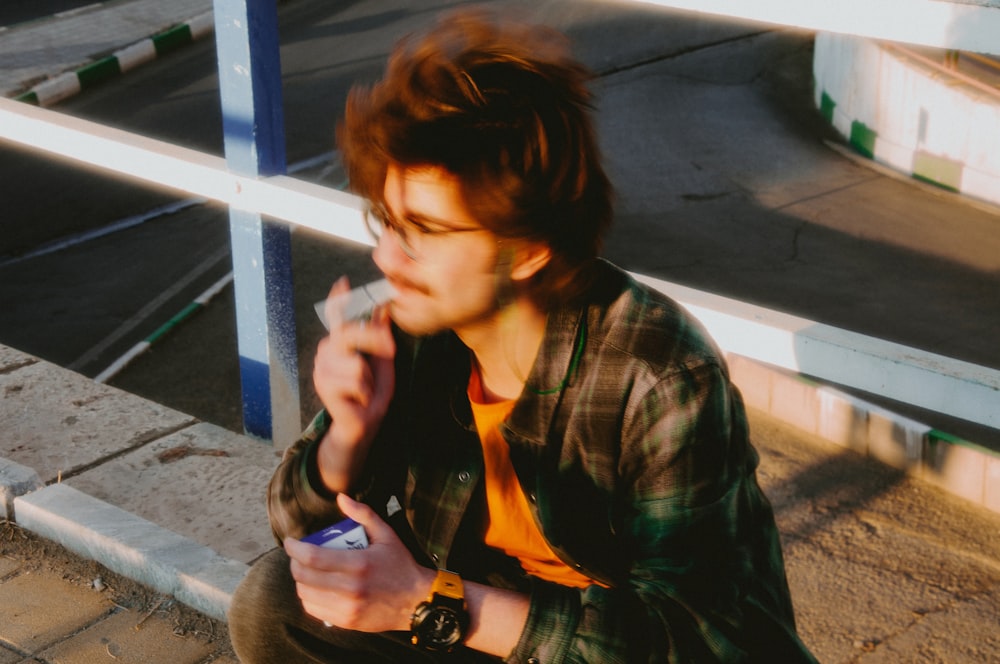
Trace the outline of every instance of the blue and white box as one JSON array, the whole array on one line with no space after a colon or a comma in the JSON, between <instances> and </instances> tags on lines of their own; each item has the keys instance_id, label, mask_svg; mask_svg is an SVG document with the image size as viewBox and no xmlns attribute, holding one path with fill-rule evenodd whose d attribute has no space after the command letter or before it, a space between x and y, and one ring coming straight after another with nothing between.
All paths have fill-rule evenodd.
<instances>
[{"instance_id":1,"label":"blue and white box","mask_svg":"<svg viewBox=\"0 0 1000 664\"><path fill-rule=\"evenodd\" d=\"M344 550L355 549L364 549L368 547L367 535L362 525L351 519L345 519L340 522L304 537L301 541L327 548Z\"/></svg>"}]
</instances>

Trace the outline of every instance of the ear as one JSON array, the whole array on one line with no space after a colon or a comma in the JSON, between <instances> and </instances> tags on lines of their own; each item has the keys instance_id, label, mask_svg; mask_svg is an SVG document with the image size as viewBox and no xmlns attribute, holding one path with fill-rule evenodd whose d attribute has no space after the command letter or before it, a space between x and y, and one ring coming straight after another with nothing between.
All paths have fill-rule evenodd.
<instances>
[{"instance_id":1,"label":"ear","mask_svg":"<svg viewBox=\"0 0 1000 664\"><path fill-rule=\"evenodd\" d=\"M513 254L510 259L511 265L510 278L514 281L525 281L531 278L548 264L552 255L550 247L543 243L526 243L518 246L516 250L508 247L503 248L502 251L509 251Z\"/></svg>"}]
</instances>

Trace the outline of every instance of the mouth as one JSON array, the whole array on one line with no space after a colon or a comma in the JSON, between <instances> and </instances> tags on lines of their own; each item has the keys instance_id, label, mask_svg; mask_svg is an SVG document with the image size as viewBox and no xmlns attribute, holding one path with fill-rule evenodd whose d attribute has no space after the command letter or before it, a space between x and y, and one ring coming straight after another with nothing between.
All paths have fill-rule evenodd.
<instances>
[{"instance_id":1,"label":"mouth","mask_svg":"<svg viewBox=\"0 0 1000 664\"><path fill-rule=\"evenodd\" d=\"M386 280L394 292L392 300L394 302L406 297L411 297L415 295L428 295L427 289L423 288L411 281L397 277L386 276Z\"/></svg>"}]
</instances>

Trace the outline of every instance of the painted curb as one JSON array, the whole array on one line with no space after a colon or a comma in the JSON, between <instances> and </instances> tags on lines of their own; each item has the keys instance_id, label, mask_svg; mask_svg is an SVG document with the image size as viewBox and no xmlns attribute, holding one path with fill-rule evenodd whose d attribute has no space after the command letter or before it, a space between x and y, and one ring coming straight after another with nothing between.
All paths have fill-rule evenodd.
<instances>
[{"instance_id":1,"label":"painted curb","mask_svg":"<svg viewBox=\"0 0 1000 664\"><path fill-rule=\"evenodd\" d=\"M195 314L199 312L219 293L233 281L232 271L217 281L182 309L143 340L135 345L95 377L94 381L98 383L105 383L119 373L132 361Z\"/></svg>"},{"instance_id":2,"label":"painted curb","mask_svg":"<svg viewBox=\"0 0 1000 664\"><path fill-rule=\"evenodd\" d=\"M1000 203L1000 90L966 77L961 78L923 56L886 43L864 38L820 32L816 36L813 67L815 103L822 116L850 145L857 153L919 181L993 205Z\"/></svg>"},{"instance_id":3,"label":"painted curb","mask_svg":"<svg viewBox=\"0 0 1000 664\"><path fill-rule=\"evenodd\" d=\"M111 55L86 65L73 71L64 73L36 85L27 91L14 97L16 101L47 107L133 69L214 32L213 12L208 11L166 30L117 51Z\"/></svg>"},{"instance_id":4,"label":"painted curb","mask_svg":"<svg viewBox=\"0 0 1000 664\"><path fill-rule=\"evenodd\" d=\"M224 621L235 589L249 568L246 564L226 558L209 548L130 513L62 484L54 484L14 499L15 520L21 527L58 543L74 553L96 561L113 571L176 599L211 617Z\"/></svg>"},{"instance_id":5,"label":"painted curb","mask_svg":"<svg viewBox=\"0 0 1000 664\"><path fill-rule=\"evenodd\" d=\"M804 432L876 460L956 496L1000 514L1000 453L888 410L806 377L730 353L727 357L733 381L739 388L748 407L764 412Z\"/></svg>"}]
</instances>

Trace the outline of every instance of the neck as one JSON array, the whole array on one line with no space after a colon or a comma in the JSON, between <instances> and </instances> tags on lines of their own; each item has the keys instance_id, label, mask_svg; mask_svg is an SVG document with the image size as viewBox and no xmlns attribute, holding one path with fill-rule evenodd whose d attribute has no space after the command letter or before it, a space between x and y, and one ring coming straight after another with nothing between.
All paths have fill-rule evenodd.
<instances>
[{"instance_id":1,"label":"neck","mask_svg":"<svg viewBox=\"0 0 1000 664\"><path fill-rule=\"evenodd\" d=\"M472 351L480 373L483 394L488 402L516 399L520 394L528 377L544 337L547 315L526 298L520 298L499 312L489 321L472 329L456 330L457 334Z\"/></svg>"}]
</instances>

